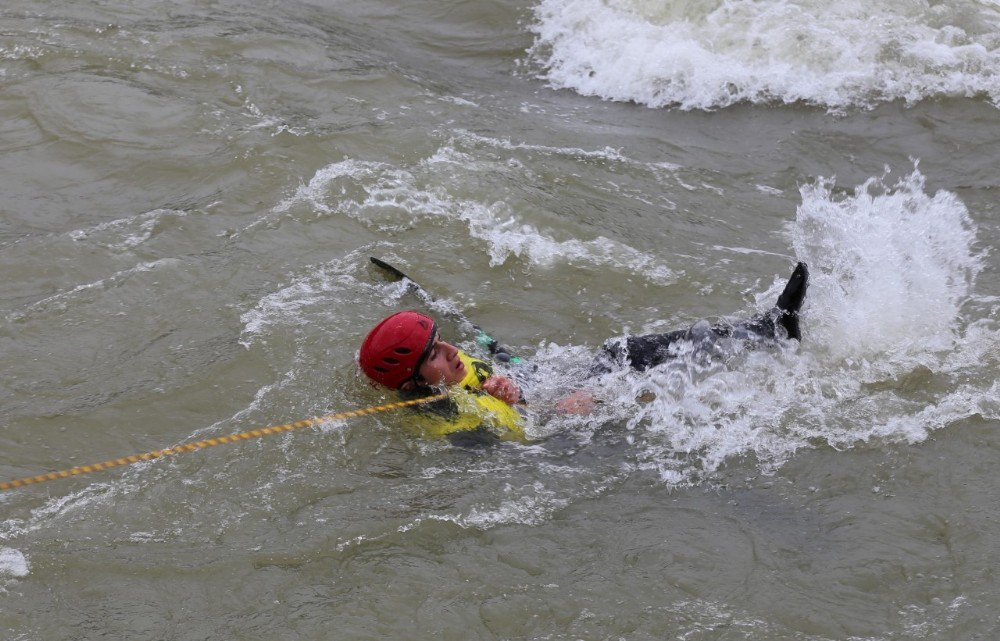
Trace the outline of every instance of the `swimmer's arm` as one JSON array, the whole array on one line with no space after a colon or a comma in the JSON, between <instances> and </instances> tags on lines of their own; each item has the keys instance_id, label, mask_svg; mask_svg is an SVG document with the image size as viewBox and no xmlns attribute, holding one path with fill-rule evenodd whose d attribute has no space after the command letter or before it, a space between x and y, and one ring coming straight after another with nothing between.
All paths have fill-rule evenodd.
<instances>
[{"instance_id":1,"label":"swimmer's arm","mask_svg":"<svg viewBox=\"0 0 1000 641\"><path fill-rule=\"evenodd\" d=\"M493 397L503 401L509 405L514 405L523 401L523 396L521 391L514 381L504 376L498 375L493 375L483 382L482 389Z\"/></svg>"},{"instance_id":2,"label":"swimmer's arm","mask_svg":"<svg viewBox=\"0 0 1000 641\"><path fill-rule=\"evenodd\" d=\"M595 398L593 394L585 390L578 390L559 400L555 405L556 413L583 416L591 414L600 401ZM492 396L510 405L523 403L523 396L517 385L509 378L497 374L484 381L482 389Z\"/></svg>"}]
</instances>

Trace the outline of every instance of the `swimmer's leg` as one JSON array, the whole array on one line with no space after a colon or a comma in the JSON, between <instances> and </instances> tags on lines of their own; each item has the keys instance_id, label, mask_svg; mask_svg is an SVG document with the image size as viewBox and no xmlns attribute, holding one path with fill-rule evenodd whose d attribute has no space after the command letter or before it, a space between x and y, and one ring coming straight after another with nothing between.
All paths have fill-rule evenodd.
<instances>
[{"instance_id":1,"label":"swimmer's leg","mask_svg":"<svg viewBox=\"0 0 1000 641\"><path fill-rule=\"evenodd\" d=\"M795 268L777 302L776 306L781 312L777 320L785 329L790 339L801 340L801 333L799 325L799 311L804 301L808 285L808 269L806 263L800 261Z\"/></svg>"},{"instance_id":2,"label":"swimmer's leg","mask_svg":"<svg viewBox=\"0 0 1000 641\"><path fill-rule=\"evenodd\" d=\"M799 324L799 311L803 303L808 285L808 270L805 263L800 262L796 266L776 304L768 313L756 315L750 319L732 326L717 325L712 328L719 334L752 341L771 340L779 338L776 330L779 325L783 328L789 339L801 340L801 332Z\"/></svg>"},{"instance_id":3,"label":"swimmer's leg","mask_svg":"<svg viewBox=\"0 0 1000 641\"><path fill-rule=\"evenodd\" d=\"M592 368L591 374L601 374L609 372L622 365L627 365L641 372L673 358L670 347L678 341L688 339L688 330L678 330L666 333L637 336L628 336L623 339L611 340L605 343Z\"/></svg>"},{"instance_id":4,"label":"swimmer's leg","mask_svg":"<svg viewBox=\"0 0 1000 641\"><path fill-rule=\"evenodd\" d=\"M808 269L805 263L799 262L774 307L769 314L760 315L736 325L718 324L709 327L706 322L699 322L689 329L641 336L631 336L606 342L591 368L590 375L605 374L624 364L642 372L675 357L675 351L670 348L679 341L688 341L694 344L696 349L707 350L712 348L716 339L731 338L757 342L777 339L775 324L781 324L790 339L801 340L798 313L804 301L808 284Z\"/></svg>"}]
</instances>

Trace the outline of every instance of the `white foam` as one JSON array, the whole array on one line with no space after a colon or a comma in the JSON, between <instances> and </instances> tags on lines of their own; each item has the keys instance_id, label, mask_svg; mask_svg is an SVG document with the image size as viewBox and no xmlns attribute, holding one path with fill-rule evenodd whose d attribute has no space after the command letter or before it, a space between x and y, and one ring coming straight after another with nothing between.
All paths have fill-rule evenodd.
<instances>
[{"instance_id":1,"label":"white foam","mask_svg":"<svg viewBox=\"0 0 1000 641\"><path fill-rule=\"evenodd\" d=\"M287 284L259 299L255 306L241 315L242 328L240 344L247 348L256 342L266 342L268 333L273 326L280 326L282 332L294 327L311 325L317 323L330 324L333 320L329 316L337 311L329 305L331 300L342 301L337 308L350 307L344 304L350 293L360 290L375 291L382 296L387 307L392 307L411 291L411 286L406 280L380 284L365 282L357 278L356 273L367 261L371 248L364 246L341 257L320 265L309 266L301 273L289 275ZM445 298L435 300L425 296L424 302L431 309L443 315L461 315L462 311L455 302Z\"/></svg>"},{"instance_id":2,"label":"white foam","mask_svg":"<svg viewBox=\"0 0 1000 641\"><path fill-rule=\"evenodd\" d=\"M184 217L188 215L186 211L161 208L140 214L110 221L86 228L68 232L68 236L75 241L93 241L118 251L134 249L149 240L155 232L157 226L165 219L169 217ZM112 234L112 239L105 241L103 237Z\"/></svg>"},{"instance_id":3,"label":"white foam","mask_svg":"<svg viewBox=\"0 0 1000 641\"><path fill-rule=\"evenodd\" d=\"M813 275L810 293L810 308L815 310L809 336L839 357L857 356L891 363L895 367L934 352L951 349L955 339L961 303L970 295L974 279L982 268L982 259L973 249L976 230L964 205L950 192L924 193L925 178L916 170L893 185L887 185L884 178L872 178L856 189L854 195L841 198L833 196L833 181L822 179L801 189L802 200L791 235L797 256L811 265Z\"/></svg>"},{"instance_id":4,"label":"white foam","mask_svg":"<svg viewBox=\"0 0 1000 641\"><path fill-rule=\"evenodd\" d=\"M496 506L481 505L472 507L466 514L432 514L418 518L398 528L399 532L407 532L427 521L450 522L462 528L486 530L501 525L517 524L526 525L536 525L546 522L553 513L569 504L569 499L558 496L554 491L546 489L541 482L537 481L528 486L515 488L508 484L503 489L503 495L513 497L502 501Z\"/></svg>"},{"instance_id":5,"label":"white foam","mask_svg":"<svg viewBox=\"0 0 1000 641\"><path fill-rule=\"evenodd\" d=\"M7 547L0 547L0 578L12 577L13 578L21 578L27 576L30 570L30 566L27 559L24 554L15 549Z\"/></svg>"},{"instance_id":6,"label":"white foam","mask_svg":"<svg viewBox=\"0 0 1000 641\"><path fill-rule=\"evenodd\" d=\"M912 443L923 441L930 431L941 429L958 420L978 415L987 419L996 420L1000 406L1000 383L995 382L991 387L985 390L971 385L965 385L934 402L911 414L903 414L889 417L884 423L874 426L872 430L872 436L890 439L903 439Z\"/></svg>"},{"instance_id":7,"label":"white foam","mask_svg":"<svg viewBox=\"0 0 1000 641\"><path fill-rule=\"evenodd\" d=\"M136 275L178 263L178 258L164 258L157 260L139 263L128 269L117 271L109 276L95 281L78 285L70 289L62 291L32 303L19 310L9 313L6 318L10 322L22 320L32 313L42 311L52 311L63 312L67 307L68 301L75 300L85 293L92 291L103 291L117 287Z\"/></svg>"},{"instance_id":8,"label":"white foam","mask_svg":"<svg viewBox=\"0 0 1000 641\"><path fill-rule=\"evenodd\" d=\"M0 540L8 541L16 537L23 537L28 534L45 528L60 520L84 519L87 508L96 504L110 504L120 491L124 493L136 491L136 486L128 484L125 480L120 479L112 483L96 482L65 495L49 498L41 506L31 509L29 518L11 518L0 522ZM21 567L16 554L9 557L11 561L11 567L16 570ZM149 466L152 462L142 462L132 467L144 468Z\"/></svg>"},{"instance_id":9,"label":"white foam","mask_svg":"<svg viewBox=\"0 0 1000 641\"><path fill-rule=\"evenodd\" d=\"M454 96L441 96L439 99L442 101L451 103L460 106L479 108L479 104L473 102L466 99Z\"/></svg>"},{"instance_id":10,"label":"white foam","mask_svg":"<svg viewBox=\"0 0 1000 641\"><path fill-rule=\"evenodd\" d=\"M277 206L275 212L286 212L297 204L306 203L320 212L344 214L386 230L402 230L411 225L414 218L433 218L464 223L470 237L485 242L492 266L502 265L513 256L539 266L549 266L557 262L574 263L640 274L652 282L666 284L676 280L676 273L663 263L621 242L602 236L586 240L572 238L561 240L553 234L523 221L502 201L486 202L457 196L444 185L454 172L484 174L511 167L505 164L475 161L472 157L448 145L438 150L410 171L385 164L347 159L318 170L308 184L300 186L294 195ZM615 158L615 151L604 150L593 153L600 158ZM575 154L587 154L582 150L569 150Z\"/></svg>"},{"instance_id":11,"label":"white foam","mask_svg":"<svg viewBox=\"0 0 1000 641\"><path fill-rule=\"evenodd\" d=\"M821 0L697 0L667 3L660 0L542 0L535 6L535 42L528 54L551 86L612 100L633 101L653 107L677 106L683 109L715 109L743 101L788 103L803 102L836 110L898 99L913 102L933 96L987 96L996 104L1000 99L1000 9L974 0L929 4L897 0L828 2Z\"/></svg>"},{"instance_id":12,"label":"white foam","mask_svg":"<svg viewBox=\"0 0 1000 641\"><path fill-rule=\"evenodd\" d=\"M44 56L47 51L43 48L18 44L14 44L16 45L0 47L0 59L11 60L35 60Z\"/></svg>"},{"instance_id":13,"label":"white foam","mask_svg":"<svg viewBox=\"0 0 1000 641\"><path fill-rule=\"evenodd\" d=\"M249 348L252 339L263 334L268 326L279 322L285 325L291 325L307 323L309 319L302 313L309 308L328 304L331 292L356 285L356 280L350 274L338 273L333 269L322 268L312 270L306 275L296 278L288 285L261 298L254 308L240 315L243 326L240 342L243 346Z\"/></svg>"},{"instance_id":14,"label":"white foam","mask_svg":"<svg viewBox=\"0 0 1000 641\"><path fill-rule=\"evenodd\" d=\"M755 187L760 192L770 195L780 195L784 193L781 189L776 188L765 185L760 184L756 184Z\"/></svg>"},{"instance_id":15,"label":"white foam","mask_svg":"<svg viewBox=\"0 0 1000 641\"><path fill-rule=\"evenodd\" d=\"M559 147L526 143L516 143L508 139L498 139L478 134L465 130L458 130L456 134L455 141L489 146L500 149L539 152L546 155L606 160L629 165L637 165L642 164L631 160L622 154L620 150L610 147L594 150L587 150L577 147ZM660 163L656 165L668 169L675 169L679 167L668 163Z\"/></svg>"}]
</instances>

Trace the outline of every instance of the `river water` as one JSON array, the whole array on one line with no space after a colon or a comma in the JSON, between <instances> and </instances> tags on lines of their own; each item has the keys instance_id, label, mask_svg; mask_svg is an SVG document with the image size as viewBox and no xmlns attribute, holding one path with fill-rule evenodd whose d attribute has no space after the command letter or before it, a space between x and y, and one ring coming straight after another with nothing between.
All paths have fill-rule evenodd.
<instances>
[{"instance_id":1,"label":"river water","mask_svg":"<svg viewBox=\"0 0 1000 641\"><path fill-rule=\"evenodd\" d=\"M827 2L808 0L567 0L393 3L103 0L96 2L5 0L0 12L0 481L395 399L362 380L353 359L367 329L392 310L415 307L439 316L445 336L472 350L467 320L479 323L538 367L529 443L470 450L411 436L404 409L0 494L0 631L10 640L389 639L540 639L827 640L996 639L1000 628L1000 474L1000 257L994 245L1000 234L1000 8L994 0ZM696 320L768 309L797 259L812 268L802 343L710 361L692 356L650 371L584 379L594 350L608 337L688 326ZM605 401L593 416L566 418L543 411L562 393L583 384ZM436 300L421 299L368 264L375 254L413 275Z\"/></svg>"}]
</instances>

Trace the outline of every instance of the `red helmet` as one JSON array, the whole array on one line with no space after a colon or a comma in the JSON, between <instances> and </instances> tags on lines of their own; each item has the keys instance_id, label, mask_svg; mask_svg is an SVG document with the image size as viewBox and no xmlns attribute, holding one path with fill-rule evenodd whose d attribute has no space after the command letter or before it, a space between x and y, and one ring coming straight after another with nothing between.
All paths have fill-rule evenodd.
<instances>
[{"instance_id":1,"label":"red helmet","mask_svg":"<svg viewBox=\"0 0 1000 641\"><path fill-rule=\"evenodd\" d=\"M420 366L430 350L437 332L436 324L431 318L413 311L404 311L392 315L383 320L371 330L363 342L360 350L359 363L363 371L368 377L381 384L394 389L399 389L402 385L416 376Z\"/></svg>"}]
</instances>

